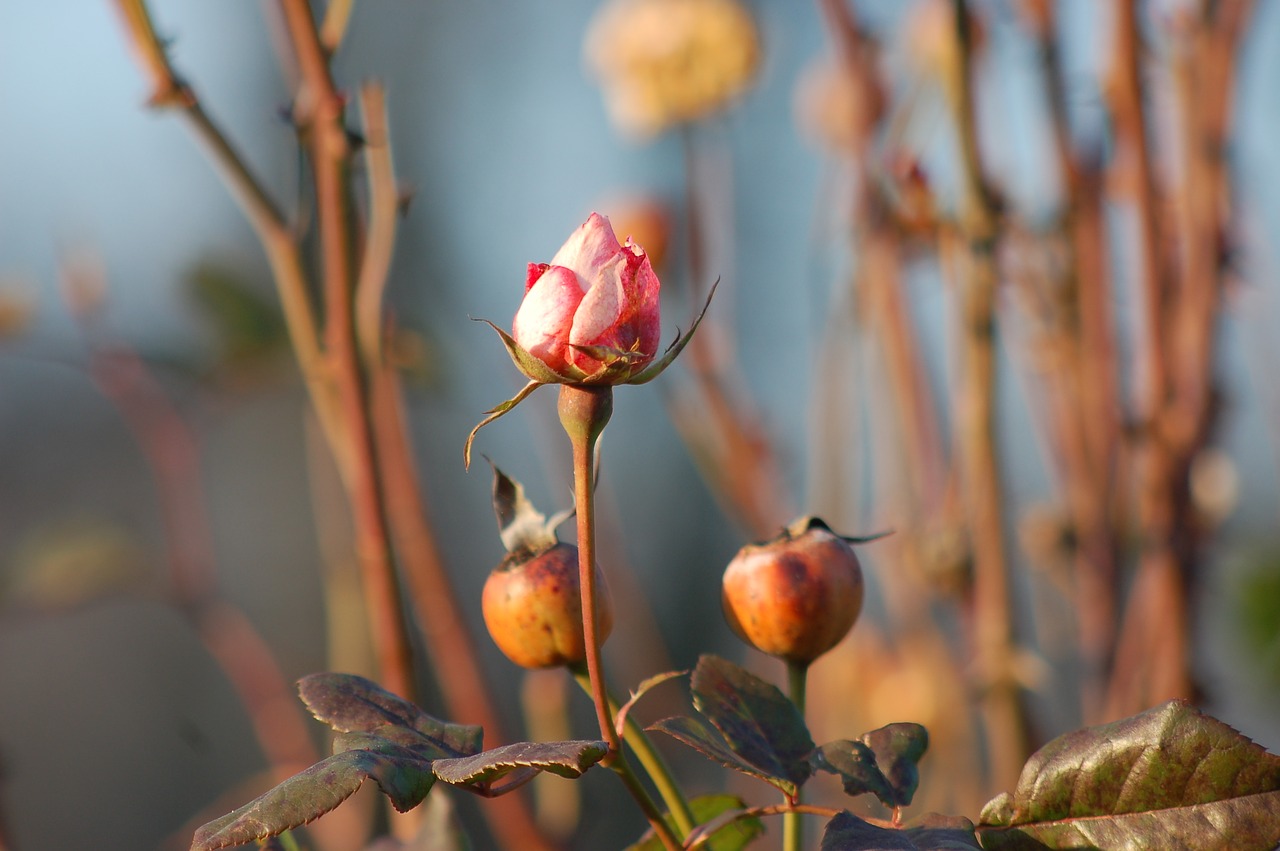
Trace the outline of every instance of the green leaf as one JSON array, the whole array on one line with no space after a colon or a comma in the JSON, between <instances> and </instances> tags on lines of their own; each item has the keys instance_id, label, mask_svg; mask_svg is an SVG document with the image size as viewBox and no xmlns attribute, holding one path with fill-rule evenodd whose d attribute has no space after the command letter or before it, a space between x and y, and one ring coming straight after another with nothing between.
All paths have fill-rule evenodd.
<instances>
[{"instance_id":1,"label":"green leaf","mask_svg":"<svg viewBox=\"0 0 1280 851\"><path fill-rule=\"evenodd\" d=\"M733 750L745 760L769 775L784 779L797 788L811 775L810 755L815 747L801 715L793 702L774 686L736 665L713 655L702 655L690 679L694 705L720 732Z\"/></svg>"},{"instance_id":2,"label":"green leaf","mask_svg":"<svg viewBox=\"0 0 1280 851\"><path fill-rule=\"evenodd\" d=\"M1269 753L1227 725L1201 713L1184 701L1171 701L1132 718L1071 733L1055 739L1030 758L1012 795L1002 795L985 806L979 831L985 848L1123 847L1221 849L1274 848L1280 841L1280 757Z\"/></svg>"},{"instance_id":3,"label":"green leaf","mask_svg":"<svg viewBox=\"0 0 1280 851\"><path fill-rule=\"evenodd\" d=\"M405 749L427 760L432 760L457 756L456 752L441 746L439 741L426 736L416 730L396 725L383 725L371 731L362 731L340 732L335 735L331 748L335 754L353 750L379 750L386 742Z\"/></svg>"},{"instance_id":4,"label":"green leaf","mask_svg":"<svg viewBox=\"0 0 1280 851\"><path fill-rule=\"evenodd\" d=\"M247 363L259 356L282 350L288 343L287 331L277 303L269 289L262 290L235 270L215 261L203 261L191 271L188 278L191 293L198 308L210 322L224 357L234 364Z\"/></svg>"},{"instance_id":5,"label":"green leaf","mask_svg":"<svg viewBox=\"0 0 1280 851\"><path fill-rule=\"evenodd\" d=\"M846 795L856 796L868 793L873 794L888 807L898 806L896 793L889 781L877 764L875 753L868 745L861 741L839 740L822 745L810 758L814 768L839 775Z\"/></svg>"},{"instance_id":6,"label":"green leaf","mask_svg":"<svg viewBox=\"0 0 1280 851\"><path fill-rule=\"evenodd\" d=\"M507 552L541 552L554 546L558 542L555 533L548 525L546 516L540 512L526 496L521 483L509 477L490 461L494 473L493 504L498 521L502 541Z\"/></svg>"},{"instance_id":7,"label":"green leaf","mask_svg":"<svg viewBox=\"0 0 1280 851\"><path fill-rule=\"evenodd\" d=\"M390 725L409 728L421 734L443 753L452 756L465 756L481 751L483 731L479 726L450 723L434 718L414 704L385 690L370 680L355 675L332 673L311 674L299 681L299 694L314 716L339 732L371 732Z\"/></svg>"},{"instance_id":8,"label":"green leaf","mask_svg":"<svg viewBox=\"0 0 1280 851\"><path fill-rule=\"evenodd\" d=\"M755 777L773 785L789 796L794 797L798 791L798 785L792 781L764 770L739 756L719 732L700 718L685 716L677 716L661 720L646 730L663 732L700 752L705 756L733 770Z\"/></svg>"},{"instance_id":9,"label":"green leaf","mask_svg":"<svg viewBox=\"0 0 1280 851\"><path fill-rule=\"evenodd\" d=\"M716 829L706 844L701 847L714 851L740 851L765 830L759 817L745 817L731 821ZM745 809L745 802L736 796L724 794L695 797L688 802L696 825L704 825L723 815ZM625 851L663 851L662 842L649 830L638 842L628 847ZM675 820L669 813L664 815L664 819L672 830L676 830Z\"/></svg>"},{"instance_id":10,"label":"green leaf","mask_svg":"<svg viewBox=\"0 0 1280 851\"><path fill-rule=\"evenodd\" d=\"M976 839L973 824L966 819L930 814L907 828L901 830L879 827L868 823L847 811L842 811L829 822L824 832L819 851L964 851L981 848Z\"/></svg>"},{"instance_id":11,"label":"green leaf","mask_svg":"<svg viewBox=\"0 0 1280 851\"><path fill-rule=\"evenodd\" d=\"M692 338L706 313L720 281L718 278L712 285L706 301L687 334L681 335L678 328L676 339L668 348L662 357L641 371L632 376L624 383L637 385L646 383L653 380L670 366Z\"/></svg>"},{"instance_id":12,"label":"green leaf","mask_svg":"<svg viewBox=\"0 0 1280 851\"><path fill-rule=\"evenodd\" d=\"M244 806L199 828L193 838L192 851L211 851L267 838L310 822L333 809L357 790L366 778L373 779L398 811L404 812L418 805L427 795L435 781L430 760L408 748L369 736L370 747L344 750L293 776Z\"/></svg>"},{"instance_id":13,"label":"green leaf","mask_svg":"<svg viewBox=\"0 0 1280 851\"><path fill-rule=\"evenodd\" d=\"M919 775L917 764L926 752L929 740L927 731L921 724L901 722L887 725L864 734L860 739L874 754L876 763L893 791L893 799L880 798L888 807L902 807L910 804L919 783Z\"/></svg>"},{"instance_id":14,"label":"green leaf","mask_svg":"<svg viewBox=\"0 0 1280 851\"><path fill-rule=\"evenodd\" d=\"M477 434L480 429L504 415L515 407L545 382L531 380L512 398L503 402L488 412L486 417L471 430L464 444L464 466L469 469L471 457L471 448Z\"/></svg>"},{"instance_id":15,"label":"green leaf","mask_svg":"<svg viewBox=\"0 0 1280 851\"><path fill-rule=\"evenodd\" d=\"M557 742L522 742L504 746L466 757L436 760L433 769L437 778L453 785L472 787L471 791L487 792L486 786L515 772L521 775L545 771L570 779L579 777L608 753L608 744L602 741L561 741Z\"/></svg>"}]
</instances>

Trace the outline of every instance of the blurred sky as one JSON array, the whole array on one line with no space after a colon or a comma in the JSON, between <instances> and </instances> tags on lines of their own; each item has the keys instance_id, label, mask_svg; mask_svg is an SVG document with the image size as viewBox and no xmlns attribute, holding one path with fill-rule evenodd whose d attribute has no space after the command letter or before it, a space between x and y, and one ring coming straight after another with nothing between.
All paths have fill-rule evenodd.
<instances>
[{"instance_id":1,"label":"blurred sky","mask_svg":"<svg viewBox=\"0 0 1280 851\"><path fill-rule=\"evenodd\" d=\"M100 255L111 284L104 325L158 359L207 359L212 340L183 283L199 261L213 258L269 293L267 271L255 238L180 120L142 107L148 93L109 3L76 0L0 4L0 284L35 298L38 311L26 335L0 348L0 551L9 566L30 530L64 514L106 518L137 535L151 570L161 557L154 493L130 437L76 365L83 349L56 289L60 256L85 246ZM499 560L484 464L463 475L461 442L480 414L523 384L490 331L467 316L508 324L520 298L526 262L547 260L587 213L626 192L646 191L678 201L683 191L681 147L675 135L644 144L622 138L609 126L600 91L583 68L582 37L596 3L585 0L477 0L467 3L378 0L359 4L336 74L350 88L372 76L386 81L398 174L417 194L402 228L388 296L402 323L425 332L448 378L411 396L416 435L443 543L474 614L484 573ZM0 617L0 811L19 849L146 848L235 780L253 755L245 729L190 637L163 607L127 599L54 617L21 613ZM845 262L825 209L838 166L802 138L792 119L791 88L824 41L812 4L757 3L766 56L759 84L733 113L699 130L699 150L724 159L732 191L708 266L726 281L714 309L737 328L741 369L782 449L795 492L803 494L815 332ZM292 678L324 663L299 389L212 400L180 385L179 399L201 424L220 567L229 594L263 626ZM1276 498L1276 255L1279 227L1275 93L1280 80L1280 11L1261 2L1241 58L1234 163L1247 227L1240 260L1249 282L1235 294L1224 347L1229 409L1221 431L1239 464L1242 494L1232 539L1274 541ZM606 475L617 487L628 555L658 598L660 624L676 636L707 623L711 648L728 646L718 612L718 571L742 540L714 508L662 411L660 386L622 390L606 444ZM297 196L299 163L263 4L174 0L152 5L177 65L271 189L286 201ZM994 26L982 78L983 137L990 167L1013 204L1033 216L1051 213L1056 186L1034 151L1044 134L1034 56L1011 23ZM528 484L540 506L553 511L568 500L549 391L482 433L476 447ZM1108 45L1097 2L1062 2L1073 122L1085 142L1103 122L1096 77ZM1005 376L1012 498L1032 498L1045 483L1013 375ZM114 777L126 798L75 802L65 761L81 760L86 775ZM931 268L922 268L911 282L932 336L939 337L944 303ZM668 337L694 313L677 275L665 285L664 324ZM1274 724L1248 732L1280 745L1280 718L1254 706L1227 720ZM892 27L909 3L858 3L877 26ZM944 120L913 122L921 148L946 147ZM690 562L706 564L703 583L689 581ZM684 665L703 647L677 650ZM107 737L94 719L124 731Z\"/></svg>"}]
</instances>

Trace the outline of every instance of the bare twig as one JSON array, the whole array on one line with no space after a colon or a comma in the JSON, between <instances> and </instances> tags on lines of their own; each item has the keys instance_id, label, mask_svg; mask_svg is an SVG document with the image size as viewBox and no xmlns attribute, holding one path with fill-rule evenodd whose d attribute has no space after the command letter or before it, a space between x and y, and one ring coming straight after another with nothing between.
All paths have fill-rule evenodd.
<instances>
[{"instance_id":1,"label":"bare twig","mask_svg":"<svg viewBox=\"0 0 1280 851\"><path fill-rule=\"evenodd\" d=\"M958 46L956 67L949 70L950 98L957 126L963 186L959 226L962 239L959 286L961 328L959 382L955 400L956 455L973 555L972 624L993 784L998 788L1011 788L1020 771L1028 746L1028 731L1018 683L1012 669L1015 657L1009 570L1005 551L1003 494L995 431L996 367L995 355L997 266L996 261L997 223L994 207L982 178L977 145L973 100L970 88L970 49L971 23L966 2L954 0Z\"/></svg>"},{"instance_id":2,"label":"bare twig","mask_svg":"<svg viewBox=\"0 0 1280 851\"><path fill-rule=\"evenodd\" d=\"M334 84L307 0L280 0L281 11L303 82L295 100L293 115L308 142L316 189L325 309L325 341L351 463L344 473L354 519L357 555L361 563L383 684L390 690L410 698L414 692L413 669L409 639L387 526L361 359L357 345L353 306L352 234L347 176L351 151L344 122L344 100Z\"/></svg>"},{"instance_id":3,"label":"bare twig","mask_svg":"<svg viewBox=\"0 0 1280 851\"><path fill-rule=\"evenodd\" d=\"M1101 221L1101 194L1096 170L1078 162L1071 149L1066 114L1066 85L1059 51L1055 5L1045 0L1028 0L1023 4L1045 71L1047 97L1053 133L1052 149L1063 185L1062 230L1065 235L1061 268L1045 282L1037 346L1054 354L1037 360L1043 371L1038 378L1044 427L1052 436L1055 449L1049 462L1055 467L1074 531L1073 571L1078 643L1082 667L1080 688L1082 713L1087 723L1100 721L1115 633L1116 603L1115 466L1121 436L1116 383L1119 369L1107 293L1108 269L1103 256L1104 230Z\"/></svg>"},{"instance_id":4,"label":"bare twig","mask_svg":"<svg viewBox=\"0 0 1280 851\"><path fill-rule=\"evenodd\" d=\"M369 200L368 222L355 292L355 316L357 340L366 366L370 369L383 358L382 307L396 241L399 200L388 130L384 89L379 83L370 82L362 86L360 101L365 143L364 150L368 174Z\"/></svg>"},{"instance_id":5,"label":"bare twig","mask_svg":"<svg viewBox=\"0 0 1280 851\"><path fill-rule=\"evenodd\" d=\"M193 89L175 72L154 27L144 0L115 0L129 39L154 89L148 103L156 108L176 109L201 144L205 146L211 160L258 235L276 281L288 330L298 361L322 423L335 448L344 445L338 426L332 393L321 349L311 297L298 243L279 208L231 142L201 104Z\"/></svg>"}]
</instances>

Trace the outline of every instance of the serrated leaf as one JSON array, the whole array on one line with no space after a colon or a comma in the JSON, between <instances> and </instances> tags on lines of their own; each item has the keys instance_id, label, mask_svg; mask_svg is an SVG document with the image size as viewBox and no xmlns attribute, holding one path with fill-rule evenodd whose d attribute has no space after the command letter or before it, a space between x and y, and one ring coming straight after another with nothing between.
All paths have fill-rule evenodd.
<instances>
[{"instance_id":1,"label":"serrated leaf","mask_svg":"<svg viewBox=\"0 0 1280 851\"><path fill-rule=\"evenodd\" d=\"M426 760L432 760L457 756L456 752L443 748L438 741L424 735L416 730L396 725L383 725L371 731L362 731L340 732L335 735L332 745L332 750L334 754L352 750L378 750L385 742L401 747Z\"/></svg>"},{"instance_id":2,"label":"serrated leaf","mask_svg":"<svg viewBox=\"0 0 1280 851\"><path fill-rule=\"evenodd\" d=\"M719 731L699 718L688 716L676 716L662 720L645 729L663 732L700 752L705 756L733 770L755 777L775 786L789 796L794 797L799 787L787 778L773 774L745 760L734 751Z\"/></svg>"},{"instance_id":3,"label":"serrated leaf","mask_svg":"<svg viewBox=\"0 0 1280 851\"><path fill-rule=\"evenodd\" d=\"M691 678L691 689L695 706L719 731L732 749L745 760L771 776L782 778L798 788L811 774L809 758L815 746L800 713L793 702L774 686L727 660L708 654L700 658Z\"/></svg>"},{"instance_id":4,"label":"serrated leaf","mask_svg":"<svg viewBox=\"0 0 1280 851\"><path fill-rule=\"evenodd\" d=\"M520 482L508 476L490 461L494 474L493 495L492 500L500 531L500 536L507 552L525 551L538 552L552 547L558 542L555 534L548 526L547 519L526 496L523 486Z\"/></svg>"},{"instance_id":5,"label":"serrated leaf","mask_svg":"<svg viewBox=\"0 0 1280 851\"><path fill-rule=\"evenodd\" d=\"M491 783L514 772L527 769L537 772L544 771L571 779L579 777L608 753L608 744L602 741L522 742L504 746L467 757L437 760L432 767L437 778L453 785L468 787Z\"/></svg>"},{"instance_id":6,"label":"serrated leaf","mask_svg":"<svg viewBox=\"0 0 1280 851\"><path fill-rule=\"evenodd\" d=\"M453 756L466 756L481 751L483 731L479 726L457 724L436 719L414 704L383 689L375 683L357 675L329 673L311 674L298 682L299 694L314 716L339 732L368 732L390 725L406 727L421 734L444 753Z\"/></svg>"},{"instance_id":7,"label":"serrated leaf","mask_svg":"<svg viewBox=\"0 0 1280 851\"><path fill-rule=\"evenodd\" d=\"M866 822L847 811L842 811L829 822L823 834L820 851L970 851L981 848L976 838L973 824L966 819L931 814L903 829L884 828Z\"/></svg>"},{"instance_id":8,"label":"serrated leaf","mask_svg":"<svg viewBox=\"0 0 1280 851\"><path fill-rule=\"evenodd\" d=\"M1039 851L1064 848L1091 848L1194 849L1198 851L1270 851L1280 845L1280 792L1271 792L1203 804L1137 813L1046 821L1009 827L979 826L979 832L984 848L1002 851Z\"/></svg>"},{"instance_id":9,"label":"serrated leaf","mask_svg":"<svg viewBox=\"0 0 1280 851\"><path fill-rule=\"evenodd\" d=\"M464 466L469 469L471 457L471 450L475 437L482 428L504 415L514 408L545 382L530 380L514 397L501 403L487 412L487 416L471 430L464 444Z\"/></svg>"},{"instance_id":10,"label":"serrated leaf","mask_svg":"<svg viewBox=\"0 0 1280 851\"><path fill-rule=\"evenodd\" d=\"M877 764L875 752L862 741L838 740L823 745L815 751L811 758L813 767L840 776L846 795L855 796L872 793L887 806L894 807L897 796L889 781Z\"/></svg>"},{"instance_id":11,"label":"serrated leaf","mask_svg":"<svg viewBox=\"0 0 1280 851\"><path fill-rule=\"evenodd\" d=\"M687 334L681 334L677 328L677 337L664 353L661 358L648 366L640 372L630 377L625 383L630 384L643 384L653 380L670 366L692 338L704 317L719 284L721 279L717 279L713 284L708 294L706 301Z\"/></svg>"},{"instance_id":12,"label":"serrated leaf","mask_svg":"<svg viewBox=\"0 0 1280 851\"><path fill-rule=\"evenodd\" d=\"M877 765L887 780L893 792L893 799L880 798L888 807L904 807L910 804L919 783L918 763L927 750L929 741L927 730L920 724L904 722L890 724L864 734L860 739L873 752Z\"/></svg>"},{"instance_id":13,"label":"serrated leaf","mask_svg":"<svg viewBox=\"0 0 1280 851\"><path fill-rule=\"evenodd\" d=\"M310 822L335 808L358 789L366 778L373 779L398 811L404 812L416 806L426 797L435 781L430 760L408 749L387 741L378 741L370 748L345 750L288 779L244 806L199 828L193 838L192 851L211 851L267 838Z\"/></svg>"},{"instance_id":14,"label":"serrated leaf","mask_svg":"<svg viewBox=\"0 0 1280 851\"><path fill-rule=\"evenodd\" d=\"M1081 842L1101 847L1273 848L1280 842L1280 757L1269 753L1227 725L1196 710L1185 701L1171 701L1137 716L1061 736L1031 756L1013 793L996 798L984 808L979 832L985 846L996 848L1078 847Z\"/></svg>"},{"instance_id":15,"label":"serrated leaf","mask_svg":"<svg viewBox=\"0 0 1280 851\"><path fill-rule=\"evenodd\" d=\"M747 817L734 820L716 829L705 845L699 846L712 851L739 851L764 832L764 827L759 817ZM705 825L725 814L746 808L744 800L733 795L719 794L696 797L690 800L689 806L696 825ZM662 842L650 830L636 843L628 847L625 851L663 851ZM664 815L664 819L672 830L676 830L675 820L669 813Z\"/></svg>"}]
</instances>

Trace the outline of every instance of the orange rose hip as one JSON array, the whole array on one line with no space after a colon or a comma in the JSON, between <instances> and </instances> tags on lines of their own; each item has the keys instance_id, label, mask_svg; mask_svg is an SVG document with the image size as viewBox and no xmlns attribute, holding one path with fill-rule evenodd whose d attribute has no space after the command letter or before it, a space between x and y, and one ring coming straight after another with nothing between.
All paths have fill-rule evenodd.
<instances>
[{"instance_id":1,"label":"orange rose hip","mask_svg":"<svg viewBox=\"0 0 1280 851\"><path fill-rule=\"evenodd\" d=\"M722 586L722 605L729 625L742 640L763 652L800 665L807 665L839 643L853 626L861 610L864 590L860 564L849 543L831 531L821 520L807 516L792 523L779 536L767 542L744 546L725 569Z\"/></svg>"}]
</instances>

